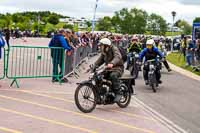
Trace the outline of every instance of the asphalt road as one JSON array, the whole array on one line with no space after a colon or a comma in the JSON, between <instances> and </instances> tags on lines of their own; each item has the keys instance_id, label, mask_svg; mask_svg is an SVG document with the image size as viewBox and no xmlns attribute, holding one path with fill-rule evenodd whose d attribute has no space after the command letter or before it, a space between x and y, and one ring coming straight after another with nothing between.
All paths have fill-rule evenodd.
<instances>
[{"instance_id":1,"label":"asphalt road","mask_svg":"<svg viewBox=\"0 0 200 133\"><path fill-rule=\"evenodd\" d=\"M121 109L114 105L108 106L98 106L96 110L90 114L83 114L77 109L74 103L74 92L76 87L76 83L89 78L85 75L81 74L81 78L77 79L70 78L70 83L62 85L51 83L51 79L23 79L19 80L20 85L20 89L14 88L10 88L9 85L11 81L7 80L1 80L0 97L0 132L9 132L9 130L18 130L16 131L11 131L17 133L17 131L30 133L35 132L53 133L57 132L61 133L72 132L115 132L129 132L140 133L146 132L150 133L154 132L159 133L169 133L170 131L165 127L155 120L144 110L132 100L132 105L125 109ZM144 82L141 75L136 82L136 97L155 110L187 131L193 133L200 133L200 107L198 106L200 103L200 82L186 77L175 72L167 73L165 70L162 74L163 83L158 89L157 93L153 93L150 87L144 85ZM21 40L15 40L15 44L30 45L38 45L47 46L49 39L30 39L26 42L22 42Z\"/></svg>"},{"instance_id":2,"label":"asphalt road","mask_svg":"<svg viewBox=\"0 0 200 133\"><path fill-rule=\"evenodd\" d=\"M116 105L98 106L96 108L92 113L86 114L79 111L74 102L74 93L77 86L76 83L84 80L88 79L89 74L84 73L87 69L89 64L96 60L95 58L92 58L82 65L81 64L80 72L80 76L77 80L74 76L68 78L69 82L65 84L60 85L59 83L51 83L51 78L31 79L18 79L19 84L21 88L15 88L17 86L9 87L11 80L7 79L0 80L1 87L0 90L0 133L67 133L71 132L74 133L122 133L173 133L167 127L152 117L153 116L132 99L130 106L124 109L120 108Z\"/></svg>"},{"instance_id":3,"label":"asphalt road","mask_svg":"<svg viewBox=\"0 0 200 133\"><path fill-rule=\"evenodd\" d=\"M200 133L200 95L199 97L200 91L200 82L187 77L176 72L172 72L168 73L164 68L162 71L162 78L163 84L158 87L157 93L153 93L153 92L149 86L145 86L144 83L142 74L141 72L139 77L136 81L136 97L147 105L155 110L159 113L175 123L185 130L190 133Z\"/></svg>"}]
</instances>

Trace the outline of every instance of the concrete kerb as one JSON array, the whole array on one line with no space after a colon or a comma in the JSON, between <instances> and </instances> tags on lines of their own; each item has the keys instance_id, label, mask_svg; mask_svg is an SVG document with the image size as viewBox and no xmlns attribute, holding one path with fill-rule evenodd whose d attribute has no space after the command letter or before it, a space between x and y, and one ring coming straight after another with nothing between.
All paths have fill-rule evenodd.
<instances>
[{"instance_id":1,"label":"concrete kerb","mask_svg":"<svg viewBox=\"0 0 200 133\"><path fill-rule=\"evenodd\" d=\"M199 81L200 81L200 76L196 75L193 73L189 71L183 69L173 64L168 61L169 64L172 69L173 70L183 75L196 80ZM172 52L168 52L167 55L171 53Z\"/></svg>"},{"instance_id":2,"label":"concrete kerb","mask_svg":"<svg viewBox=\"0 0 200 133\"><path fill-rule=\"evenodd\" d=\"M196 80L199 81L200 81L200 76L196 75L193 73L188 71L176 66L176 65L173 64L169 62L169 64L172 70L173 70L183 75Z\"/></svg>"}]
</instances>

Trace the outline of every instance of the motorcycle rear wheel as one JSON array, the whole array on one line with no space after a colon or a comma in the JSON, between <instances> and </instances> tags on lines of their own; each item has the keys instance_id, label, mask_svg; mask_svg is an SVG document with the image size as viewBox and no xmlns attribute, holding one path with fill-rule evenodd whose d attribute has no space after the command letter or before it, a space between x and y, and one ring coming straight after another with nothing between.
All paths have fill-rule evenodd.
<instances>
[{"instance_id":1,"label":"motorcycle rear wheel","mask_svg":"<svg viewBox=\"0 0 200 133\"><path fill-rule=\"evenodd\" d=\"M120 87L122 94L122 96L119 102L117 102L117 105L121 108L125 108L130 104L131 98L131 92L125 84L122 84Z\"/></svg>"}]
</instances>

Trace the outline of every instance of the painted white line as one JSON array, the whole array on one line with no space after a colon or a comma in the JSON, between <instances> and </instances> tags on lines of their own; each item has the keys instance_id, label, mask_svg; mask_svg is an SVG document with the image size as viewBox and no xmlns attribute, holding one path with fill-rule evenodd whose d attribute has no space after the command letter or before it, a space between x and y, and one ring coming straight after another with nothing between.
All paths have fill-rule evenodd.
<instances>
[{"instance_id":1,"label":"painted white line","mask_svg":"<svg viewBox=\"0 0 200 133\"><path fill-rule=\"evenodd\" d=\"M136 97L132 97L135 101L136 102L142 107L140 108L142 108L148 113L155 119L159 122L164 126L168 128L168 129L174 133L188 133L188 132L184 130L184 129L180 127L170 120L168 119L164 116L159 113L147 105L137 98Z\"/></svg>"},{"instance_id":2,"label":"painted white line","mask_svg":"<svg viewBox=\"0 0 200 133\"><path fill-rule=\"evenodd\" d=\"M22 132L15 130L3 127L0 127L0 130L11 133L22 133Z\"/></svg>"},{"instance_id":3,"label":"painted white line","mask_svg":"<svg viewBox=\"0 0 200 133\"><path fill-rule=\"evenodd\" d=\"M42 91L32 90L28 90L14 89L0 89L0 91L10 91L23 92L23 91L37 93L51 94L57 94L70 95L74 95L74 93L70 93L66 92L62 91L64 92L60 91Z\"/></svg>"}]
</instances>

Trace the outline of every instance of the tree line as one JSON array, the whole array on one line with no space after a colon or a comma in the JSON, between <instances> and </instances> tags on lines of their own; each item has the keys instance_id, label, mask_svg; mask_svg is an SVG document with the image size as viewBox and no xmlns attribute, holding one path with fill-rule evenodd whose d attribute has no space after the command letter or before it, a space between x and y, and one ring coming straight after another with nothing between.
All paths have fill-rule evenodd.
<instances>
[{"instance_id":1,"label":"tree line","mask_svg":"<svg viewBox=\"0 0 200 133\"><path fill-rule=\"evenodd\" d=\"M168 29L168 24L165 19L161 16L155 13L149 14L145 11L140 9L134 8L130 9L124 8L122 10L116 11L112 17L106 16L100 19L97 23L95 30L105 31L116 32L114 33L135 34L145 34L162 35L166 35L166 33ZM41 32L45 32L54 30L57 28L64 28L77 29L77 27L64 23L60 23L59 20L61 18L68 18L70 17L47 11L41 11L37 12L25 12L9 14L10 13L4 14L0 14L0 27L1 29L7 27L11 28L15 28L17 27L21 30L38 30ZM183 34L191 34L192 28L192 27L187 21L183 20L178 20L175 24L175 26L179 27L182 31ZM86 21L87 29L85 30L91 30L91 21ZM194 18L194 22L200 22L200 17Z\"/></svg>"},{"instance_id":2,"label":"tree line","mask_svg":"<svg viewBox=\"0 0 200 133\"><path fill-rule=\"evenodd\" d=\"M145 34L162 35L166 35L168 28L169 23L167 23L165 19L161 16L155 13L149 14L145 11L140 9L135 8L131 9L124 8L119 11L115 12L114 16L112 17L105 16L99 20L98 27L99 30L108 31L113 31L119 33L138 34ZM187 21L183 20L177 20L174 25L175 26L181 29L182 33L181 31L180 34L191 34L192 30L192 26ZM196 17L193 22L200 22L200 17Z\"/></svg>"},{"instance_id":3,"label":"tree line","mask_svg":"<svg viewBox=\"0 0 200 133\"><path fill-rule=\"evenodd\" d=\"M54 29L54 26L58 24L60 18L66 18L69 16L65 16L55 13L53 13L49 11L41 11L37 12L25 12L17 13L9 14L11 13L4 14L0 14L0 28L2 29L6 27L11 28L17 28L17 27L21 30L38 30L38 28L40 32L45 32L45 30L50 30Z\"/></svg>"}]
</instances>

